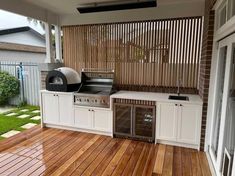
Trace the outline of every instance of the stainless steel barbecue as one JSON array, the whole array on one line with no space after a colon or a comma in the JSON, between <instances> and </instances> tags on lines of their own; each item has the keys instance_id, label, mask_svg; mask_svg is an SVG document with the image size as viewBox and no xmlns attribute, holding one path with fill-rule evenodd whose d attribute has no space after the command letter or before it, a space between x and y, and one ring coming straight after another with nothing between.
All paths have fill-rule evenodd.
<instances>
[{"instance_id":1,"label":"stainless steel barbecue","mask_svg":"<svg viewBox=\"0 0 235 176\"><path fill-rule=\"evenodd\" d=\"M110 96L115 90L113 84L114 86L114 71L107 71L89 70L83 69L81 73L81 85L77 93L75 93L75 105L84 106L94 107L109 108L110 106Z\"/></svg>"}]
</instances>

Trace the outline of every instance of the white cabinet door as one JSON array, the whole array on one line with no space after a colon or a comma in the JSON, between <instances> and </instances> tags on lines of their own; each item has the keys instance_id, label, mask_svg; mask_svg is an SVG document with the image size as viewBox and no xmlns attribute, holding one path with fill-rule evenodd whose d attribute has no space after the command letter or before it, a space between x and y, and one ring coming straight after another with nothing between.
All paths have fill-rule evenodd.
<instances>
[{"instance_id":1,"label":"white cabinet door","mask_svg":"<svg viewBox=\"0 0 235 176\"><path fill-rule=\"evenodd\" d=\"M74 122L75 120L75 126L79 128L87 129L91 129L92 127L92 116L91 112L92 113L89 109L85 108L75 108L75 117Z\"/></svg>"},{"instance_id":2,"label":"white cabinet door","mask_svg":"<svg viewBox=\"0 0 235 176\"><path fill-rule=\"evenodd\" d=\"M100 110L94 109L96 110L92 110L93 114L93 126L94 130L96 130L106 132L112 132L112 111Z\"/></svg>"},{"instance_id":3,"label":"white cabinet door","mask_svg":"<svg viewBox=\"0 0 235 176\"><path fill-rule=\"evenodd\" d=\"M176 141L177 135L177 107L175 104L171 103L158 103L157 106L157 115L156 119L157 123L157 128L156 133L157 139L167 140L172 141Z\"/></svg>"},{"instance_id":4,"label":"white cabinet door","mask_svg":"<svg viewBox=\"0 0 235 176\"><path fill-rule=\"evenodd\" d=\"M49 93L45 93L43 94L42 95L43 112L43 122L45 123L58 124L59 122L59 114L58 107L59 105L58 100L58 96L57 96L54 94Z\"/></svg>"},{"instance_id":5,"label":"white cabinet door","mask_svg":"<svg viewBox=\"0 0 235 176\"><path fill-rule=\"evenodd\" d=\"M180 104L179 108L178 121L178 137L177 141L180 142L191 144L199 144L199 139L201 119L201 106L196 105L184 104Z\"/></svg>"},{"instance_id":6,"label":"white cabinet door","mask_svg":"<svg viewBox=\"0 0 235 176\"><path fill-rule=\"evenodd\" d=\"M59 99L59 121L61 125L73 125L74 123L74 117L73 112L74 114L73 107L73 95L67 94L69 95L65 94L66 95L62 94L60 94L58 95Z\"/></svg>"}]
</instances>

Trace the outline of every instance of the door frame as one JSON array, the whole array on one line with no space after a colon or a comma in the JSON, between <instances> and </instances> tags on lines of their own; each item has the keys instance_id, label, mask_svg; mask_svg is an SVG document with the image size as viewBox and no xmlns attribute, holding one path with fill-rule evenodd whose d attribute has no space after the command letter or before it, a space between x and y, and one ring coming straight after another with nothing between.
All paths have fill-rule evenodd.
<instances>
[{"instance_id":1,"label":"door frame","mask_svg":"<svg viewBox=\"0 0 235 176\"><path fill-rule=\"evenodd\" d=\"M221 117L220 127L219 132L219 137L218 152L217 159L215 156L212 150L211 151L211 147L208 147L208 151L213 165L216 173L217 175L221 174L222 162L223 154L222 156L223 150L224 133L225 129L225 123L227 108L227 102L230 83L229 83L231 75L231 70L232 54L233 45L235 42L235 34L232 34L219 42L217 47L216 50L217 55L216 58L216 63L214 63L215 68L214 69L216 70L213 70L216 76L213 80L214 82L210 84L210 88L212 92L213 93L209 94L213 96L209 103L211 103L209 105L211 109L211 119L209 119L211 124L210 128L207 132L209 133L209 141L208 139L209 146L211 146L212 142L213 134L213 129L214 119L216 111L216 94L217 86L216 88L218 77L220 53L220 49L226 46L227 46L226 61L225 71L224 86L222 102Z\"/></svg>"}]
</instances>

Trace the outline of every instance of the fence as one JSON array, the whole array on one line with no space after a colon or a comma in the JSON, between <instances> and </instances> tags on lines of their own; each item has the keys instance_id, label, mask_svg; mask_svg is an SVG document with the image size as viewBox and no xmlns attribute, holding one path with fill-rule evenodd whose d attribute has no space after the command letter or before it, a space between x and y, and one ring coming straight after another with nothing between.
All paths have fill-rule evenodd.
<instances>
[{"instance_id":1,"label":"fence","mask_svg":"<svg viewBox=\"0 0 235 176\"><path fill-rule=\"evenodd\" d=\"M29 104L32 105L39 105L39 101L40 81L40 75L38 67L38 65L34 63L11 62L7 61L0 61L0 71L5 71L16 77L20 82L20 95L16 97L11 99L9 102L10 104L17 105L21 102L25 101Z\"/></svg>"}]
</instances>

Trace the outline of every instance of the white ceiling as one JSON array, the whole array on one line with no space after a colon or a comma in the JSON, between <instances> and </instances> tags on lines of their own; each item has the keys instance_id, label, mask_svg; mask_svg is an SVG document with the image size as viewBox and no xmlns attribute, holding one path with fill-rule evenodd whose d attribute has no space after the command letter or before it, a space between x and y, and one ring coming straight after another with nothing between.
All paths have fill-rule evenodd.
<instances>
[{"instance_id":1,"label":"white ceiling","mask_svg":"<svg viewBox=\"0 0 235 176\"><path fill-rule=\"evenodd\" d=\"M78 12L76 9L77 6L88 3L100 2L115 1L124 1L122 0L35 0L23 0L26 2L30 3L48 10L53 12L57 14L65 15L70 14L78 14ZM159 6L160 5L168 4L183 3L188 3L192 2L205 1L203 0L157 0Z\"/></svg>"}]
</instances>

